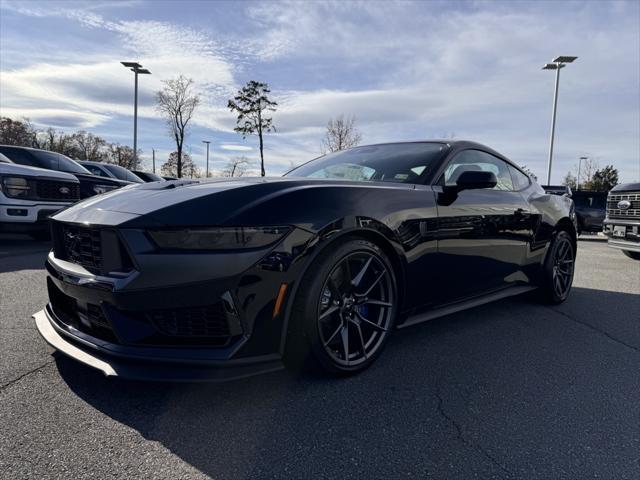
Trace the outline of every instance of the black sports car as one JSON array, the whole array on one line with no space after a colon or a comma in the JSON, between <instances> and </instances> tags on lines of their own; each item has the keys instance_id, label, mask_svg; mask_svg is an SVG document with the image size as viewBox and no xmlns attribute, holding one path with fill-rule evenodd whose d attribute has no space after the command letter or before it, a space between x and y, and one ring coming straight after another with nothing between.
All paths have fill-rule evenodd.
<instances>
[{"instance_id":1,"label":"black sports car","mask_svg":"<svg viewBox=\"0 0 640 480\"><path fill-rule=\"evenodd\" d=\"M56 349L108 374L132 378L183 380L225 379L275 370L288 363L294 366L314 365L335 375L362 371L378 357L394 328L400 328L501 298L538 288L545 302L564 302L571 288L576 247L575 216L571 199L547 193L508 159L485 146L470 142L430 141L363 146L323 156L294 169L281 178L244 178L209 181L182 180L144 184L89 199L52 217L53 250L47 258L49 305L34 316L40 333Z\"/></svg>"}]
</instances>

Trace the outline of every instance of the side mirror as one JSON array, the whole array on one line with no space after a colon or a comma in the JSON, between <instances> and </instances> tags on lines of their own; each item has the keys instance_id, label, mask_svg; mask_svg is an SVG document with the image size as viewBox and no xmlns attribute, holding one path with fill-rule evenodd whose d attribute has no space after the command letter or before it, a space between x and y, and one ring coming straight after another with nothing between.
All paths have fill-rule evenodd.
<instances>
[{"instance_id":1,"label":"side mirror","mask_svg":"<svg viewBox=\"0 0 640 480\"><path fill-rule=\"evenodd\" d=\"M485 171L464 171L458 178L456 182L457 189L458 191L474 189L482 189L495 187L497 183L497 179L494 173Z\"/></svg>"}]
</instances>

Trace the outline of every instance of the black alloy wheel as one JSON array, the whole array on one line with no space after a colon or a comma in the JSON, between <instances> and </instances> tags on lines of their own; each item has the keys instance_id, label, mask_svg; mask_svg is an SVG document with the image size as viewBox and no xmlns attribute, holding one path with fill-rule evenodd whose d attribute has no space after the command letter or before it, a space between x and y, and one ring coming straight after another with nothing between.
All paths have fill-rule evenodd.
<instances>
[{"instance_id":1,"label":"black alloy wheel","mask_svg":"<svg viewBox=\"0 0 640 480\"><path fill-rule=\"evenodd\" d=\"M288 342L302 342L305 346L305 359L311 358L313 363L327 373L338 374L351 374L363 370L379 356L392 330L397 309L396 282L393 269L381 249L373 243L363 240L349 240L319 256L305 278L296 297L291 320L300 322L303 330L297 340L290 338Z\"/></svg>"},{"instance_id":2,"label":"black alloy wheel","mask_svg":"<svg viewBox=\"0 0 640 480\"><path fill-rule=\"evenodd\" d=\"M574 273L575 259L574 245L572 240L567 232L562 231L558 233L550 247L550 250L545 263L545 276L543 288L544 296L546 301L556 304L561 303L567 298L572 286Z\"/></svg>"},{"instance_id":3,"label":"black alloy wheel","mask_svg":"<svg viewBox=\"0 0 640 480\"><path fill-rule=\"evenodd\" d=\"M323 347L336 364L349 367L364 363L378 351L390 329L394 304L394 299L391 276L381 259L371 252L356 252L346 256L335 266L325 282L318 307L318 328Z\"/></svg>"}]
</instances>

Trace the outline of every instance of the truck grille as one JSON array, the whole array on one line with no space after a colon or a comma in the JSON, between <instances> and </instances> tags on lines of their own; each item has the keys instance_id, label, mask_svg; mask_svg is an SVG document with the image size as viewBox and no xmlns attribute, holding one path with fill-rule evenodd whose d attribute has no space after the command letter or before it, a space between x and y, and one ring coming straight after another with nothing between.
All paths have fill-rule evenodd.
<instances>
[{"instance_id":1,"label":"truck grille","mask_svg":"<svg viewBox=\"0 0 640 480\"><path fill-rule=\"evenodd\" d=\"M64 200L75 201L79 200L80 190L79 184L75 183L50 180L36 180L36 194L38 199L47 200L55 200L59 201Z\"/></svg>"},{"instance_id":2,"label":"truck grille","mask_svg":"<svg viewBox=\"0 0 640 480\"><path fill-rule=\"evenodd\" d=\"M611 194L609 195L607 201L607 216L610 218L627 218L640 217L640 192L631 192L633 193ZM624 200L629 201L631 205L628 209L621 209L618 207L618 203Z\"/></svg>"}]
</instances>

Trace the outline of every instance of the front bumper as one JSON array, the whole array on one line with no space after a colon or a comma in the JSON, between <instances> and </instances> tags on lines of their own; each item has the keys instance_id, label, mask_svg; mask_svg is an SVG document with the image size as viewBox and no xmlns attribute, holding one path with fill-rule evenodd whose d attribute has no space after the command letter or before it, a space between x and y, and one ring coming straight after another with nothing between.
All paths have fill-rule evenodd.
<instances>
[{"instance_id":1,"label":"front bumper","mask_svg":"<svg viewBox=\"0 0 640 480\"><path fill-rule=\"evenodd\" d=\"M278 244L258 251L201 253L197 252L160 252L152 248L142 231L105 229L91 235L72 229L74 252L83 251L82 256L68 257L70 249L60 244L59 225L53 224L54 247L46 262L49 302L44 310L34 315L38 330L48 343L63 353L106 374L135 379L181 381L214 381L245 377L281 369L285 327L285 309L275 309L276 299L282 284L292 285L305 263L293 261L300 258L312 234L301 230L294 230ZM100 269L85 264L87 248L98 246L102 260ZM114 260L124 256L131 259L127 262Z\"/></svg>"},{"instance_id":2,"label":"front bumper","mask_svg":"<svg viewBox=\"0 0 640 480\"><path fill-rule=\"evenodd\" d=\"M603 230L608 239L608 247L629 251L640 252L640 220L618 219L612 219L608 218L604 221ZM613 234L615 227L624 227L625 231L625 237L617 237Z\"/></svg>"},{"instance_id":3,"label":"front bumper","mask_svg":"<svg viewBox=\"0 0 640 480\"><path fill-rule=\"evenodd\" d=\"M175 358L172 362L165 358L156 358L151 355L145 356L122 352L118 345L112 345L107 342L93 343L68 334L59 325L54 313L48 307L33 315L38 331L48 344L63 354L85 365L101 371L107 376L120 377L133 380L186 382L221 381L236 379L277 371L285 368L281 359L277 354L223 361L184 359Z\"/></svg>"},{"instance_id":4,"label":"front bumper","mask_svg":"<svg viewBox=\"0 0 640 480\"><path fill-rule=\"evenodd\" d=\"M17 233L41 231L48 229L48 217L71 204L70 202L62 203L40 203L21 201L7 201L5 197L1 197L6 203L0 202L0 231L5 232Z\"/></svg>"}]
</instances>

